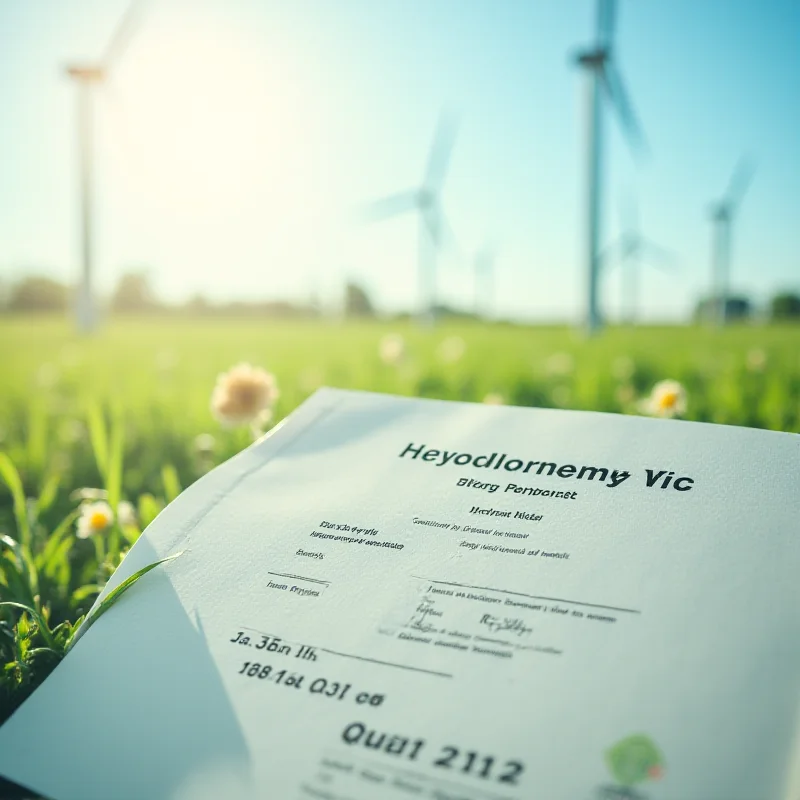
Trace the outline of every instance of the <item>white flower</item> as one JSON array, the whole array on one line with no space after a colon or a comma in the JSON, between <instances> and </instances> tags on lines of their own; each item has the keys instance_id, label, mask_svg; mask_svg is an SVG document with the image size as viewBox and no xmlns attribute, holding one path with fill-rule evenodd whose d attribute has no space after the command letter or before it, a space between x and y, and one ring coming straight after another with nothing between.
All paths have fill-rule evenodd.
<instances>
[{"instance_id":1,"label":"white flower","mask_svg":"<svg viewBox=\"0 0 800 800\"><path fill-rule=\"evenodd\" d=\"M687 411L687 395L684 387L678 382L674 380L664 380L655 384L649 397L644 399L641 404L642 411L653 416L670 417L682 415Z\"/></svg>"},{"instance_id":2,"label":"white flower","mask_svg":"<svg viewBox=\"0 0 800 800\"><path fill-rule=\"evenodd\" d=\"M546 371L549 375L558 376L566 376L571 374L574 369L574 359L571 354L564 352L559 352L553 354L546 359L545 366Z\"/></svg>"},{"instance_id":3,"label":"white flower","mask_svg":"<svg viewBox=\"0 0 800 800\"><path fill-rule=\"evenodd\" d=\"M482 402L488 405L504 405L505 401L503 395L495 392L490 392L485 395Z\"/></svg>"},{"instance_id":4,"label":"white flower","mask_svg":"<svg viewBox=\"0 0 800 800\"><path fill-rule=\"evenodd\" d=\"M211 399L211 411L222 424L229 426L242 425L254 425L266 422L271 417L272 407L279 396L274 376L260 368L244 363L236 366L227 372L219 375Z\"/></svg>"},{"instance_id":5,"label":"white flower","mask_svg":"<svg viewBox=\"0 0 800 800\"><path fill-rule=\"evenodd\" d=\"M121 526L126 527L134 527L138 524L136 511L132 503L128 501L122 501L118 504L117 511L117 517Z\"/></svg>"},{"instance_id":6,"label":"white flower","mask_svg":"<svg viewBox=\"0 0 800 800\"><path fill-rule=\"evenodd\" d=\"M94 502L87 502L82 505L80 509L80 515L77 521L77 537L84 539L97 534L105 532L112 525L114 517L112 508L106 501L96 501Z\"/></svg>"},{"instance_id":7,"label":"white flower","mask_svg":"<svg viewBox=\"0 0 800 800\"><path fill-rule=\"evenodd\" d=\"M439 346L437 352L441 361L445 363L454 363L462 358L466 350L466 345L463 339L458 336L450 336L442 341Z\"/></svg>"},{"instance_id":8,"label":"white flower","mask_svg":"<svg viewBox=\"0 0 800 800\"><path fill-rule=\"evenodd\" d=\"M213 435L206 433L201 433L194 438L194 450L200 455L206 456L213 454L216 447L216 441Z\"/></svg>"},{"instance_id":9,"label":"white flower","mask_svg":"<svg viewBox=\"0 0 800 800\"><path fill-rule=\"evenodd\" d=\"M107 497L107 493L104 489L85 487L73 491L70 496L71 500L92 501L105 500Z\"/></svg>"},{"instance_id":10,"label":"white flower","mask_svg":"<svg viewBox=\"0 0 800 800\"><path fill-rule=\"evenodd\" d=\"M395 333L391 333L384 336L379 343L379 356L384 363L392 365L400 362L405 354L405 342L401 335Z\"/></svg>"},{"instance_id":11,"label":"white flower","mask_svg":"<svg viewBox=\"0 0 800 800\"><path fill-rule=\"evenodd\" d=\"M767 356L765 351L760 348L751 348L746 355L746 365L748 370L752 372L761 372L767 364Z\"/></svg>"}]
</instances>

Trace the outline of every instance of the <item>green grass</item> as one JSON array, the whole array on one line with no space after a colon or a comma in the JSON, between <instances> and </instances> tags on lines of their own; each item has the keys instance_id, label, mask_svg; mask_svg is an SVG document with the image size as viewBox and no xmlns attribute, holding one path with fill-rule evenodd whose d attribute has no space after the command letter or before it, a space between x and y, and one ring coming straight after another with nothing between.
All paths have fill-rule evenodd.
<instances>
[{"instance_id":1,"label":"green grass","mask_svg":"<svg viewBox=\"0 0 800 800\"><path fill-rule=\"evenodd\" d=\"M451 324L427 332L407 324L232 321L155 318L114 321L93 338L77 338L65 321L27 317L0 321L0 593L0 614L0 724L70 648L76 625L143 526L182 488L250 442L249 430L222 430L209 411L209 397L218 373L243 360L275 373L281 392L274 419L281 419L321 385L479 402L492 392L511 404L634 413L655 382L668 377L682 382L688 393L688 419L800 432L800 327L740 327L722 331L691 328L612 329L588 342L566 328L530 328L501 325ZM114 525L107 535L81 541L75 536L76 490L85 487L104 488L111 506L128 499L138 509L138 525ZM401 363L390 366L379 359L379 342L389 331L403 335L407 352ZM439 345L451 336L464 340L464 356L449 364L440 358ZM215 436L212 452L198 452L194 439L203 432Z\"/></svg>"}]
</instances>

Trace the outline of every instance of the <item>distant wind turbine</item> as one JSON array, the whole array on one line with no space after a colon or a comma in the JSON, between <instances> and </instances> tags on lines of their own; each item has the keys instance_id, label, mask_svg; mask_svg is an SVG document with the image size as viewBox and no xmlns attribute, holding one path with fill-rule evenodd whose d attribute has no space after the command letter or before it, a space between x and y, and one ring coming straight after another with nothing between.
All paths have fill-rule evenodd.
<instances>
[{"instance_id":1,"label":"distant wind turbine","mask_svg":"<svg viewBox=\"0 0 800 800\"><path fill-rule=\"evenodd\" d=\"M727 323L730 288L732 223L741 202L752 180L755 169L754 161L747 157L742 157L735 168L727 190L721 199L712 204L710 215L712 224L711 268L712 290L712 301L716 303L717 323L723 325Z\"/></svg>"},{"instance_id":2,"label":"distant wind turbine","mask_svg":"<svg viewBox=\"0 0 800 800\"><path fill-rule=\"evenodd\" d=\"M473 264L474 270L474 313L477 319L482 315L485 319L489 319L493 316L494 294L494 264L496 257L496 253L493 247L487 244L479 250L475 256Z\"/></svg>"},{"instance_id":3,"label":"distant wind turbine","mask_svg":"<svg viewBox=\"0 0 800 800\"><path fill-rule=\"evenodd\" d=\"M622 290L622 310L623 320L632 325L636 324L638 315L640 274L641 270L645 265L669 271L675 261L674 255L666 249L644 237L640 230L638 208L635 200L631 195L626 203L622 204L620 213L621 229L620 237L603 253L603 269L606 270L617 262L622 270L621 282Z\"/></svg>"},{"instance_id":4,"label":"distant wind turbine","mask_svg":"<svg viewBox=\"0 0 800 800\"><path fill-rule=\"evenodd\" d=\"M97 314L93 290L94 270L94 208L93 187L95 153L93 108L96 89L106 83L112 70L118 63L128 45L143 4L142 0L134 0L128 7L100 59L95 62L76 62L65 66L65 73L77 84L77 107L80 186L80 220L81 264L80 276L75 299L75 310L78 328L85 333L91 332L97 325Z\"/></svg>"},{"instance_id":5,"label":"distant wind turbine","mask_svg":"<svg viewBox=\"0 0 800 800\"><path fill-rule=\"evenodd\" d=\"M588 116L587 142L588 160L586 252L587 290L585 321L587 332L591 335L601 327L602 322L599 307L600 242L602 226L603 180L603 97L607 99L616 113L626 136L634 152L642 152L645 148L645 138L613 57L613 46L616 11L615 0L597 0L596 44L574 55L574 62L584 70L587 78Z\"/></svg>"},{"instance_id":6,"label":"distant wind turbine","mask_svg":"<svg viewBox=\"0 0 800 800\"><path fill-rule=\"evenodd\" d=\"M400 192L370 203L366 210L366 218L371 221L378 221L390 218L409 212L417 212L419 216L418 273L421 317L430 321L434 321L437 304L437 264L439 252L445 244L454 244L454 236L443 211L441 195L457 132L458 124L455 117L443 114L439 120L429 154L426 168L421 185L417 188Z\"/></svg>"}]
</instances>

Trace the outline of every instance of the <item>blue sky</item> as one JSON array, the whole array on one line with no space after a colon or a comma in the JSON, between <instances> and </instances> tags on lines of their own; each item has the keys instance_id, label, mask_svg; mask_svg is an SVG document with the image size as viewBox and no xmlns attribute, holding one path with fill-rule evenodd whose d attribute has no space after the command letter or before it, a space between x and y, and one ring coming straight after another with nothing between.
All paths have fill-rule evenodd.
<instances>
[{"instance_id":1,"label":"blue sky","mask_svg":"<svg viewBox=\"0 0 800 800\"><path fill-rule=\"evenodd\" d=\"M358 204L419 183L440 108L457 109L462 122L444 192L445 211L467 255L488 240L495 241L497 313L530 319L578 318L583 292L584 103L581 76L568 63L569 53L593 37L593 0L303 0L152 0L140 26L96 105L98 286L107 291L126 267L148 266L162 295L178 300L199 291L218 298L257 297L305 298L313 290L330 303L348 276L362 281L386 310L416 303L417 224L413 215L365 227L356 221ZM619 0L618 61L649 140L651 157L633 160L613 117L607 117L605 242L619 235L619 204L624 195L637 195L643 233L678 255L676 273L643 272L641 312L652 319L683 319L710 280L708 204L724 191L738 157L750 152L759 166L734 228L733 286L763 300L778 288L800 287L800 5L792 0ZM68 61L99 55L126 4L123 0L5 0L0 5L0 148L0 274L8 281L30 267L70 280L78 271L75 91L58 69ZM441 260L438 281L441 300L468 305L473 301L473 276L469 266L448 255ZM603 276L603 306L611 316L619 309L619 269Z\"/></svg>"}]
</instances>

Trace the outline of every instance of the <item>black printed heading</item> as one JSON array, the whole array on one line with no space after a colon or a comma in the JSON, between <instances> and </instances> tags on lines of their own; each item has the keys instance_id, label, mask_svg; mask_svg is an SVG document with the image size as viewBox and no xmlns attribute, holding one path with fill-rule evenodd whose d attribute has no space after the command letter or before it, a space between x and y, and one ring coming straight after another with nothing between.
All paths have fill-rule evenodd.
<instances>
[{"instance_id":1,"label":"black printed heading","mask_svg":"<svg viewBox=\"0 0 800 800\"><path fill-rule=\"evenodd\" d=\"M601 466L562 464L552 461L534 460L511 457L505 453L496 453L475 455L470 453L429 448L424 444L409 443L403 451L399 453L399 457L413 459L439 467L450 465L490 470L503 470L507 472L552 476L564 479L595 481L609 488L616 488L624 483L632 476L628 470ZM646 468L644 479L646 487L666 489L671 488L683 492L691 490L694 485L694 479L686 476L677 476L674 471Z\"/></svg>"}]
</instances>

